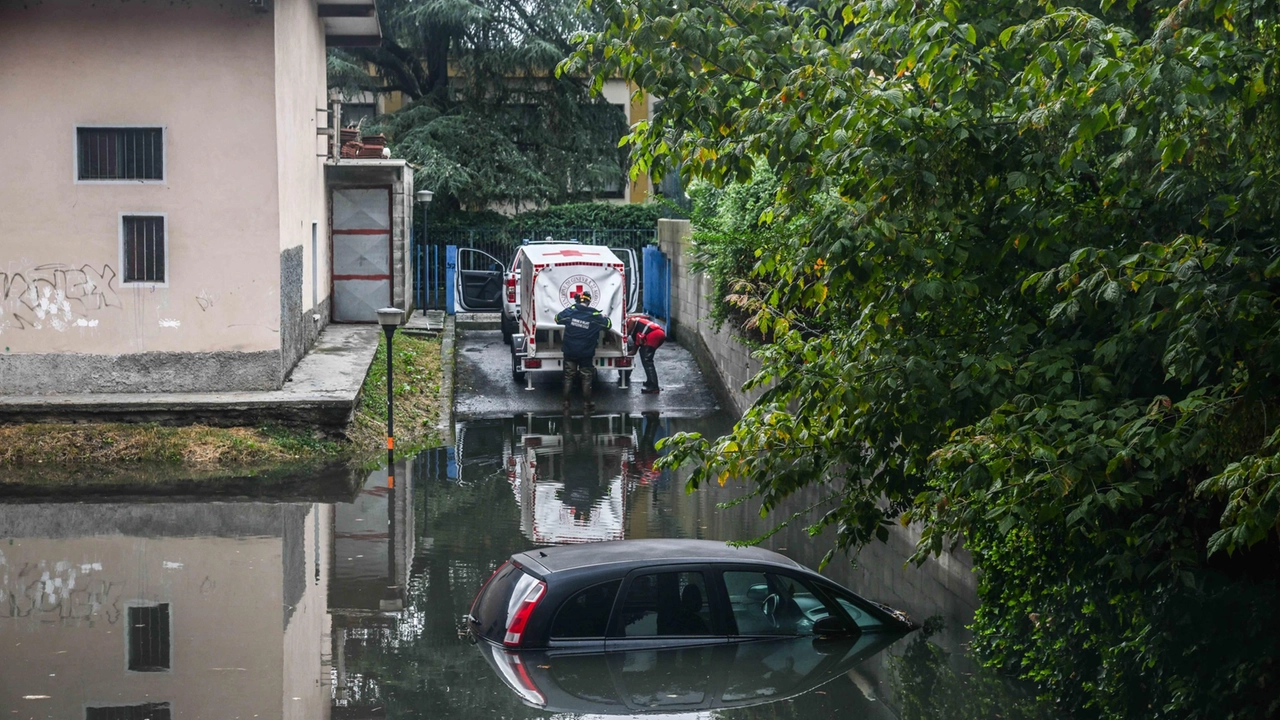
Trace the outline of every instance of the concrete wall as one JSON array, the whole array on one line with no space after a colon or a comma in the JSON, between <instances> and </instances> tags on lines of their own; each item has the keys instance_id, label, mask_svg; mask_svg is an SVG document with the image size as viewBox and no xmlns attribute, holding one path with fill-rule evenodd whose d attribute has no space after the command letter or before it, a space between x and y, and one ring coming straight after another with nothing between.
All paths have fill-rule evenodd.
<instances>
[{"instance_id":1,"label":"concrete wall","mask_svg":"<svg viewBox=\"0 0 1280 720\"><path fill-rule=\"evenodd\" d=\"M717 328L709 318L713 288L710 277L690 270L691 224L688 220L660 219L658 226L659 247L671 262L671 336L695 355L707 376L711 379L736 414L741 415L762 394L763 389L746 392L741 387L760 370L760 362L752 356L751 351L727 325Z\"/></svg>"},{"instance_id":2,"label":"concrete wall","mask_svg":"<svg viewBox=\"0 0 1280 720\"><path fill-rule=\"evenodd\" d=\"M328 307L330 270L326 227L327 208L324 181L324 154L327 137L317 135L321 108L327 105L327 86L324 30L311 0L277 0L273 3L275 20L274 42L276 89L275 93L279 204L281 381L310 347L329 317ZM312 239L313 225L316 237L314 254Z\"/></svg>"},{"instance_id":3,"label":"concrete wall","mask_svg":"<svg viewBox=\"0 0 1280 720\"><path fill-rule=\"evenodd\" d=\"M967 628L978 605L977 584L969 554L964 548L929 559L919 567L906 565L921 532L918 526L891 526L888 542L871 542L854 557L837 556L825 574L858 592L907 612L919 622L936 615L944 620L946 630L933 640L954 653L962 653L969 638ZM686 220L659 220L659 247L672 262L672 336L695 355L709 380L720 389L737 415L741 415L764 391L743 392L741 386L759 371L761 364L727 326L716 330L708 320L712 287L709 277L690 271L691 224ZM694 493L689 501L701 504L696 512L674 513L704 527L683 529L689 536L726 537L748 537L762 533L767 527L758 523L760 503L756 500L725 510L715 510L715 503L728 499L715 491ZM834 540L832 532L811 539L806 532L807 523L797 522L770 539L765 545L815 569ZM816 503L832 488L809 486L796 493L770 515L775 522ZM887 655L881 655L867 670L881 680L888 679ZM730 488L727 494L735 497L744 490Z\"/></svg>"},{"instance_id":4,"label":"concrete wall","mask_svg":"<svg viewBox=\"0 0 1280 720\"><path fill-rule=\"evenodd\" d=\"M267 387L279 382L279 327L273 312L263 318L262 306L277 307L280 239L272 15L256 13L246 4L199 0L180 4L96 3L91 0L51 0L42 3L0 4L0 126L8 129L0 135L0 274L0 392L55 392L69 390L176 389L189 383ZM76 125L164 126L166 178L158 183L81 184L75 179ZM120 214L129 212L168 214L168 282L162 286L124 286L120 264ZM232 354L243 367L219 374L202 367L201 355L218 367L232 356L208 357L212 353ZM101 384L93 378L104 367L109 370Z\"/></svg>"}]
</instances>

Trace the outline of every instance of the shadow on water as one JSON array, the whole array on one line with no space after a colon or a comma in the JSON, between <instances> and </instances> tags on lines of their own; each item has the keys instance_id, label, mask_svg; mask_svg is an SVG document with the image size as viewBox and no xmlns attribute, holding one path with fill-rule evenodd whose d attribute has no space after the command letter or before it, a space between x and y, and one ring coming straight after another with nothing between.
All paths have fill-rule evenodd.
<instances>
[{"instance_id":1,"label":"shadow on water","mask_svg":"<svg viewBox=\"0 0 1280 720\"><path fill-rule=\"evenodd\" d=\"M460 425L455 446L428 450L397 464L393 485L383 468L369 474L354 496L283 494L271 498L181 502L8 503L0 506L0 647L7 661L0 677L0 705L7 717L164 718L177 717L514 718L657 714L664 717L781 718L986 717L986 708L1010 706L1002 688L982 686L982 698L967 691L964 628L976 603L964 558L949 558L921 568L903 568L911 537L863 553L856 566L835 561L826 573L861 594L931 620L927 634L826 645L807 638L688 650L653 650L574 658L534 653L511 655L472 645L459 633L459 619L490 572L513 553L543 544L654 537L729 539L752 537L768 527L749 502L722 510L716 505L742 493L738 488L712 488L689 495L680 476L653 468L656 441L679 431L723 432L731 423L727 418L673 419L649 415L591 417L519 417ZM774 548L815 567L827 544L792 527L770 539Z\"/></svg>"}]
</instances>

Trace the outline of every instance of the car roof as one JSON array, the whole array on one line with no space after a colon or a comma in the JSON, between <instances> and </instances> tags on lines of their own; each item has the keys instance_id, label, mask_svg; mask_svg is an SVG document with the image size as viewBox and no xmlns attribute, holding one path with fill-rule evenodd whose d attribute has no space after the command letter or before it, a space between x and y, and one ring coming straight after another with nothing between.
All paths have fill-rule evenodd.
<instances>
[{"instance_id":1,"label":"car roof","mask_svg":"<svg viewBox=\"0 0 1280 720\"><path fill-rule=\"evenodd\" d=\"M549 574L565 571L614 564L644 565L657 561L674 563L681 562L743 562L768 564L796 569L805 569L801 565L778 553L756 547L740 547L717 541L677 539L643 539L590 543L550 547L527 551L512 556L523 565L531 564Z\"/></svg>"}]
</instances>

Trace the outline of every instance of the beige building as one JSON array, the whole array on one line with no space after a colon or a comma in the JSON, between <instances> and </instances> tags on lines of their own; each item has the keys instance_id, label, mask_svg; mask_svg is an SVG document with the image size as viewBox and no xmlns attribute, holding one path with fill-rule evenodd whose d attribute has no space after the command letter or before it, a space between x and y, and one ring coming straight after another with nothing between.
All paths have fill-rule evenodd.
<instances>
[{"instance_id":1,"label":"beige building","mask_svg":"<svg viewBox=\"0 0 1280 720\"><path fill-rule=\"evenodd\" d=\"M277 388L333 315L329 193L325 181L327 137L325 46L377 43L380 34L372 0L187 0L177 3L0 0L0 165L0 394L256 390ZM391 278L390 236L383 267L369 273ZM363 219L358 232L372 233L370 221L390 222L391 207L385 218Z\"/></svg>"}]
</instances>

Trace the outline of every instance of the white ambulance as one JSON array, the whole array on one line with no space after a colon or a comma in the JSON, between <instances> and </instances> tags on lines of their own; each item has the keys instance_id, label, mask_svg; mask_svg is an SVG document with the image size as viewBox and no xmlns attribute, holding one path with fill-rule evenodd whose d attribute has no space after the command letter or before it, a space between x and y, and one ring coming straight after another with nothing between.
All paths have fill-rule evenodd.
<instances>
[{"instance_id":1,"label":"white ambulance","mask_svg":"<svg viewBox=\"0 0 1280 720\"><path fill-rule=\"evenodd\" d=\"M596 369L617 370L620 383L625 387L632 365L622 333L624 320L629 304L629 286L625 264L607 247L570 244L532 244L521 247L518 255L520 262L517 286L520 308L517 325L511 344L513 380L523 381L532 389L532 372L563 372L562 342L564 327L555 322L555 316L572 304L579 293L588 292L592 299L590 304L611 321L611 328L601 333L595 356Z\"/></svg>"}]
</instances>

